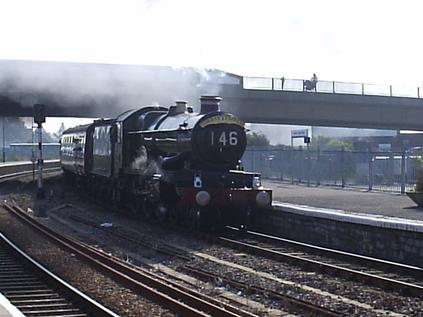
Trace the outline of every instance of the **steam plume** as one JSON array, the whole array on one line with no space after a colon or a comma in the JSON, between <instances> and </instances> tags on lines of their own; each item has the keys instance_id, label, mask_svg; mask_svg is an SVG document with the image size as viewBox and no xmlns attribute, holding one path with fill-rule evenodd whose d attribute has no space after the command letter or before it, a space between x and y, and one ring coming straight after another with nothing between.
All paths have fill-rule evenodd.
<instances>
[{"instance_id":1,"label":"steam plume","mask_svg":"<svg viewBox=\"0 0 423 317\"><path fill-rule=\"evenodd\" d=\"M1 60L0 65L0 99L3 98L3 104L10 103L19 104L25 107L30 107L35 103L42 103L58 107L65 107L84 106L87 110L94 107L101 110L101 114L105 116L114 116L126 110L150 104L158 104L169 106L176 100L187 100L192 106L196 105L201 94L219 94L219 80L221 83L225 73L221 71L191 68L175 68L160 66L147 66L48 62Z\"/></svg>"}]
</instances>

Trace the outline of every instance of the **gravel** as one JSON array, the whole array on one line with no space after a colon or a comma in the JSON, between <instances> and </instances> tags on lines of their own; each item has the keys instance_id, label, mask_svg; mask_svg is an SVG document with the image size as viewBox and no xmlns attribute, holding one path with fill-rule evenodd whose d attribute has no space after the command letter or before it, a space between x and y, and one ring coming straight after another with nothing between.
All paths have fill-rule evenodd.
<instances>
[{"instance_id":1,"label":"gravel","mask_svg":"<svg viewBox=\"0 0 423 317\"><path fill-rule=\"evenodd\" d=\"M0 231L7 236L32 257L66 281L86 294L118 314L124 316L175 316L175 314L164 308L144 298L121 286L111 279L103 275L71 254L62 250L32 231L15 219L10 213L5 210L0 208ZM12 197L26 208L33 208L32 196L28 194L19 194Z\"/></svg>"},{"instance_id":2,"label":"gravel","mask_svg":"<svg viewBox=\"0 0 423 317\"><path fill-rule=\"evenodd\" d=\"M389 311L410 316L423 316L423 304L419 298L403 296L394 292L388 292L358 283L336 278L332 276L306 271L300 268L257 256L242 254L226 247L213 245L189 236L176 233L162 227L148 225L137 219L131 219L114 213L104 212L104 208L99 207L83 201L69 188L57 184L58 178L52 178L50 185L55 194L45 204L45 208L53 208L65 203L72 203L73 206L64 207L51 212L62 219L66 223L60 223L51 218L44 219L47 224L84 241L124 257L129 253L135 253L183 272L186 264L196 267L216 272L223 277L228 277L243 281L251 285L258 285L300 299L310 301L335 310L344 312L348 316L391 316L385 311ZM273 279L265 278L255 273L217 263L197 257L188 262L176 259L170 256L160 254L153 250L142 247L137 247L126 241L110 236L102 230L73 221L68 217L72 215L80 215L90 219L99 225L103 223L112 223L112 230L120 230L138 239L152 242L158 245L164 242L182 246L193 251L197 251L217 258L253 269L258 272L271 274ZM260 302L269 307L286 308L278 301L256 293L246 294L241 290L234 289L217 281L213 289L223 288ZM31 195L20 194L14 197L27 208L35 208ZM112 292L115 299L122 299L124 305L129 305L126 299L130 297L123 291ZM366 308L366 304L375 309L386 310L377 312ZM321 290L330 294L318 294L311 289ZM287 281L287 283L280 283L276 279ZM47 257L47 261L51 261L52 256ZM350 299L349 303L341 298ZM140 316L130 315L125 311L126 316ZM74 272L69 274L78 274Z\"/></svg>"}]
</instances>

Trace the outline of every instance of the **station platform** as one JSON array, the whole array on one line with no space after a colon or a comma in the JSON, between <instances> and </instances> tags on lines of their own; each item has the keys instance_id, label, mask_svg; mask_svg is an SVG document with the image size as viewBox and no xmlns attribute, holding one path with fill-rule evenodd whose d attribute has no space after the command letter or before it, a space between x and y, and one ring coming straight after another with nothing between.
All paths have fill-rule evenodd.
<instances>
[{"instance_id":1,"label":"station platform","mask_svg":"<svg viewBox=\"0 0 423 317\"><path fill-rule=\"evenodd\" d=\"M5 166L16 166L27 165L31 165L32 163L32 161L8 161L6 162L0 162L0 167ZM57 159L53 160L44 160L44 162L45 164L58 163L61 161Z\"/></svg>"},{"instance_id":2,"label":"station platform","mask_svg":"<svg viewBox=\"0 0 423 317\"><path fill-rule=\"evenodd\" d=\"M0 293L0 317L24 317L24 315L14 306Z\"/></svg>"},{"instance_id":3,"label":"station platform","mask_svg":"<svg viewBox=\"0 0 423 317\"><path fill-rule=\"evenodd\" d=\"M294 185L282 182L264 180L262 186L273 189L273 206L287 212L346 222L365 224L380 227L413 231L423 232L423 208L419 208L412 200L405 195L391 193L362 191L355 189L340 188L320 186L319 187L302 185Z\"/></svg>"}]
</instances>

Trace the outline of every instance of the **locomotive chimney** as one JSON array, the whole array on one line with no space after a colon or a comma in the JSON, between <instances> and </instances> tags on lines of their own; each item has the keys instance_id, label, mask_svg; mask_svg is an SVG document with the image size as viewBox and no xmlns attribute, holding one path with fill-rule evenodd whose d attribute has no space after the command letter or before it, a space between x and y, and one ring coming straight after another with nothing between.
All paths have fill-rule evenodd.
<instances>
[{"instance_id":1,"label":"locomotive chimney","mask_svg":"<svg viewBox=\"0 0 423 317\"><path fill-rule=\"evenodd\" d=\"M187 111L187 102L185 101L176 101L174 106L171 106L169 109L168 114L171 115L176 115L184 113Z\"/></svg>"},{"instance_id":2,"label":"locomotive chimney","mask_svg":"<svg viewBox=\"0 0 423 317\"><path fill-rule=\"evenodd\" d=\"M202 96L200 99L201 103L201 107L200 114L205 114L211 112L219 111L220 109L219 104L222 99L221 97L217 96Z\"/></svg>"}]
</instances>

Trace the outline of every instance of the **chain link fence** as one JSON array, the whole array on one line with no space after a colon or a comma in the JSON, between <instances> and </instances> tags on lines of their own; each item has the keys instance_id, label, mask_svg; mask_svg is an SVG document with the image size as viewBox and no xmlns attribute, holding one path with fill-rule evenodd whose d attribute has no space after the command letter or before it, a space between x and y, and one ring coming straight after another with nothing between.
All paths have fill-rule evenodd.
<instances>
[{"instance_id":1,"label":"chain link fence","mask_svg":"<svg viewBox=\"0 0 423 317\"><path fill-rule=\"evenodd\" d=\"M270 147L248 147L243 157L242 162L245 170L260 172L264 179L271 179L296 184L300 183L312 186L324 185L356 188L364 190L370 190L404 193L414 187L422 163L420 149L397 152L352 151L342 150L321 150L304 147L291 149Z\"/></svg>"},{"instance_id":2,"label":"chain link fence","mask_svg":"<svg viewBox=\"0 0 423 317\"><path fill-rule=\"evenodd\" d=\"M4 162L15 161L29 161L34 160L38 154L38 143L12 143L7 147L0 147L0 163ZM52 160L60 158L60 143L43 143L43 158L46 160Z\"/></svg>"}]
</instances>

